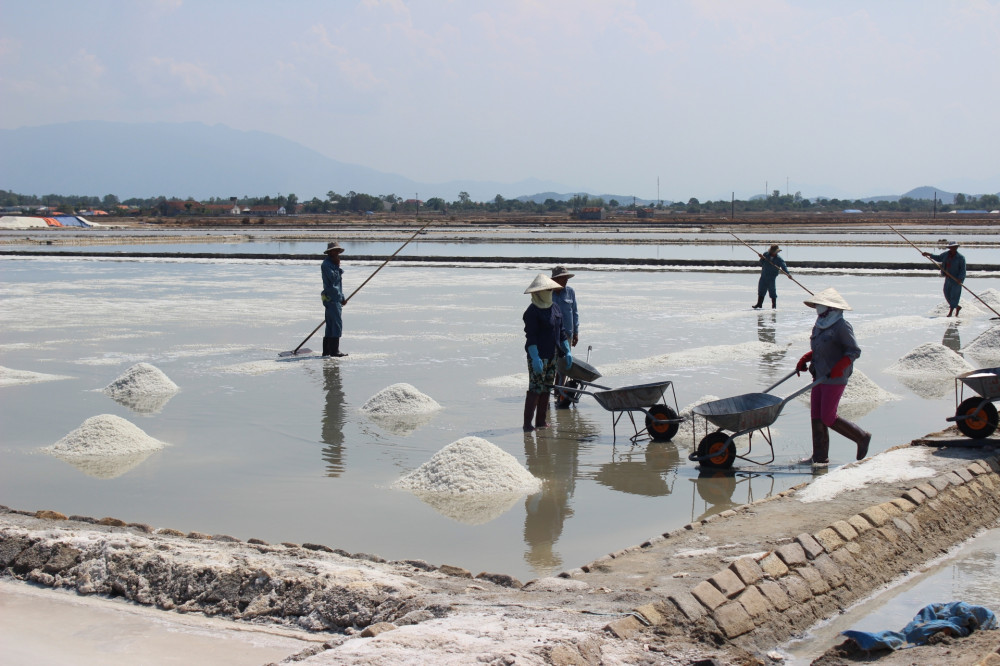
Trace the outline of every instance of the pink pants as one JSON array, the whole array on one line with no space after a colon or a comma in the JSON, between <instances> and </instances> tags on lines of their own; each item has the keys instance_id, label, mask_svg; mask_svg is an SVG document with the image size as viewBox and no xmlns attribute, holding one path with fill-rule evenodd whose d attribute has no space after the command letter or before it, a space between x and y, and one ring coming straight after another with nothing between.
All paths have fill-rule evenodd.
<instances>
[{"instance_id":1,"label":"pink pants","mask_svg":"<svg viewBox=\"0 0 1000 666\"><path fill-rule=\"evenodd\" d=\"M828 427L832 425L837 418L837 411L841 397L846 388L846 384L833 385L829 384L819 384L812 388L810 397L811 419L820 419Z\"/></svg>"}]
</instances>

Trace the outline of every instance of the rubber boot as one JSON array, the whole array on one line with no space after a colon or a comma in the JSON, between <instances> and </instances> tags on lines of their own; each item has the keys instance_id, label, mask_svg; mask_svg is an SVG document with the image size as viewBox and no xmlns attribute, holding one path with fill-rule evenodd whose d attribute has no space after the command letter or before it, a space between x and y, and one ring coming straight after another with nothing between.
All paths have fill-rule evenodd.
<instances>
[{"instance_id":1,"label":"rubber boot","mask_svg":"<svg viewBox=\"0 0 1000 666\"><path fill-rule=\"evenodd\" d=\"M546 416L549 404L549 393L538 395L537 405L535 415L535 429L547 428L549 425L546 419Z\"/></svg>"},{"instance_id":2,"label":"rubber boot","mask_svg":"<svg viewBox=\"0 0 1000 666\"><path fill-rule=\"evenodd\" d=\"M331 341L330 346L330 351L329 356L338 357L344 357L348 355L347 353L340 352L339 347L340 337L332 337L328 339Z\"/></svg>"},{"instance_id":3,"label":"rubber boot","mask_svg":"<svg viewBox=\"0 0 1000 666\"><path fill-rule=\"evenodd\" d=\"M813 452L811 457L804 462L815 465L827 465L829 462L829 432L827 426L824 425L821 419L811 419L812 433L812 444Z\"/></svg>"},{"instance_id":4,"label":"rubber boot","mask_svg":"<svg viewBox=\"0 0 1000 666\"><path fill-rule=\"evenodd\" d=\"M537 394L527 390L525 400L523 416L523 432L529 432L534 431L535 428L532 424L532 420L537 408Z\"/></svg>"},{"instance_id":5,"label":"rubber boot","mask_svg":"<svg viewBox=\"0 0 1000 666\"><path fill-rule=\"evenodd\" d=\"M771 299L772 309L776 309L776 298L773 298Z\"/></svg>"},{"instance_id":6,"label":"rubber boot","mask_svg":"<svg viewBox=\"0 0 1000 666\"><path fill-rule=\"evenodd\" d=\"M863 460L867 455L869 446L872 435L855 424L844 419L838 416L830 428L839 434L853 441L857 444L857 460Z\"/></svg>"},{"instance_id":7,"label":"rubber boot","mask_svg":"<svg viewBox=\"0 0 1000 666\"><path fill-rule=\"evenodd\" d=\"M761 293L761 295L759 295L758 300L756 304L752 306L752 309L761 309L762 307L764 297Z\"/></svg>"},{"instance_id":8,"label":"rubber boot","mask_svg":"<svg viewBox=\"0 0 1000 666\"><path fill-rule=\"evenodd\" d=\"M332 355L331 351L332 347L331 341L334 339L329 337L323 337L323 347L322 356L330 356Z\"/></svg>"}]
</instances>

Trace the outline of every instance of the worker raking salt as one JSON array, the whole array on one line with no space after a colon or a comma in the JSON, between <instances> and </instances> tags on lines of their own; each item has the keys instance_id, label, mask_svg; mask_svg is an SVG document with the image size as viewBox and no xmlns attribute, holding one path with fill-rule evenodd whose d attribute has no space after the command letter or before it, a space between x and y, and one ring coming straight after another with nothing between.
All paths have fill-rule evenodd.
<instances>
[{"instance_id":1,"label":"worker raking salt","mask_svg":"<svg viewBox=\"0 0 1000 666\"><path fill-rule=\"evenodd\" d=\"M531 303L523 313L529 382L525 400L523 418L523 431L528 432L549 426L546 418L550 391L555 379L556 369L555 360L557 355L565 358L567 369L572 365L571 345L563 324L562 313L559 307L553 307L553 291L563 289L558 283L543 274L538 274L524 292L531 295Z\"/></svg>"},{"instance_id":2,"label":"worker raking salt","mask_svg":"<svg viewBox=\"0 0 1000 666\"><path fill-rule=\"evenodd\" d=\"M804 301L807 306L815 308L817 316L810 338L811 350L801 357L796 367L797 372L809 371L815 378L827 378L811 389L810 404L813 454L799 463L821 466L829 464L829 428L855 442L857 447L856 458L860 461L867 456L871 435L855 424L838 416L838 406L853 370L853 363L861 354L852 326L843 316L844 311L853 309L834 288L828 288Z\"/></svg>"},{"instance_id":3,"label":"worker raking salt","mask_svg":"<svg viewBox=\"0 0 1000 666\"><path fill-rule=\"evenodd\" d=\"M947 317L951 317L953 313L957 317L962 308L959 304L966 275L966 261L964 256L958 252L959 243L953 242L947 244L947 250L937 255L922 251L922 255L938 262L945 277L943 288L943 292L949 307L949 311Z\"/></svg>"},{"instance_id":4,"label":"worker raking salt","mask_svg":"<svg viewBox=\"0 0 1000 666\"><path fill-rule=\"evenodd\" d=\"M770 294L772 309L776 309L776 278L781 273L788 275L787 265L778 254L781 250L778 244L772 244L766 254L760 255L759 262L761 266L761 273L758 284L758 299L752 309L761 309L765 294Z\"/></svg>"},{"instance_id":5,"label":"worker raking salt","mask_svg":"<svg viewBox=\"0 0 1000 666\"><path fill-rule=\"evenodd\" d=\"M321 266L323 289L321 296L325 310L325 321L326 325L323 342L323 356L343 357L348 355L340 351L339 346L343 331L342 316L342 308L345 303L342 281L343 270L340 266L341 262L341 256L344 250L336 241L329 243L325 252L326 256Z\"/></svg>"}]
</instances>

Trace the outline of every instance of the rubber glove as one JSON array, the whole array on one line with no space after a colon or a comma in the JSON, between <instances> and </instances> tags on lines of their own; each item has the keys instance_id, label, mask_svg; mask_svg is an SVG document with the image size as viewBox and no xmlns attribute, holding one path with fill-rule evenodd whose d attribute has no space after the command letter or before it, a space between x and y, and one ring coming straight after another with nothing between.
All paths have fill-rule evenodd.
<instances>
[{"instance_id":1,"label":"rubber glove","mask_svg":"<svg viewBox=\"0 0 1000 666\"><path fill-rule=\"evenodd\" d=\"M527 350L532 364L533 370L540 375L543 369L543 365L536 345L530 345Z\"/></svg>"},{"instance_id":2,"label":"rubber glove","mask_svg":"<svg viewBox=\"0 0 1000 666\"><path fill-rule=\"evenodd\" d=\"M832 367L830 374L830 378L839 378L843 376L844 372L852 363L852 359L845 355Z\"/></svg>"},{"instance_id":3,"label":"rubber glove","mask_svg":"<svg viewBox=\"0 0 1000 666\"><path fill-rule=\"evenodd\" d=\"M808 364L811 360L814 352L810 351L803 355L798 362L796 366L796 375L799 376L801 372L804 372L808 370Z\"/></svg>"},{"instance_id":4,"label":"rubber glove","mask_svg":"<svg viewBox=\"0 0 1000 666\"><path fill-rule=\"evenodd\" d=\"M572 355L570 342L567 340L563 342L565 353L565 360L566 368L569 369L572 365L573 360Z\"/></svg>"}]
</instances>

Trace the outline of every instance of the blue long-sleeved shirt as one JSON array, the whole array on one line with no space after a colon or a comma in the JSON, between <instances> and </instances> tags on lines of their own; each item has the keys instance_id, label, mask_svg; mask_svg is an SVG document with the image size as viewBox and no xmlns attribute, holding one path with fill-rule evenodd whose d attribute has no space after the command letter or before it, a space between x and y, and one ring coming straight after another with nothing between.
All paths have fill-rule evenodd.
<instances>
[{"instance_id":1,"label":"blue long-sleeved shirt","mask_svg":"<svg viewBox=\"0 0 1000 666\"><path fill-rule=\"evenodd\" d=\"M964 256L956 251L955 256L949 256L949 250L936 255L930 255L930 257L939 263L944 270L960 282L964 282L966 275L966 261Z\"/></svg>"},{"instance_id":2,"label":"blue long-sleeved shirt","mask_svg":"<svg viewBox=\"0 0 1000 666\"><path fill-rule=\"evenodd\" d=\"M782 271L788 273L787 265L783 259L778 255L771 256L768 252L759 259L759 262L762 267L762 278L774 280Z\"/></svg>"},{"instance_id":3,"label":"blue long-sleeved shirt","mask_svg":"<svg viewBox=\"0 0 1000 666\"><path fill-rule=\"evenodd\" d=\"M825 383L832 384L846 384L853 371L853 363L861 356L861 350L858 344L851 324L845 319L841 319L825 329L815 325L811 334L810 345L813 355L811 361L811 368L815 373L816 378L826 377L831 371L834 365L846 355L852 359L851 365L847 367L841 377L828 379Z\"/></svg>"},{"instance_id":4,"label":"blue long-sleeved shirt","mask_svg":"<svg viewBox=\"0 0 1000 666\"><path fill-rule=\"evenodd\" d=\"M563 325L562 314L559 308L555 306L543 309L533 303L528 306L522 317L526 336L525 351L532 345L537 347L540 359L554 359L563 353L562 341L568 339Z\"/></svg>"},{"instance_id":5,"label":"blue long-sleeved shirt","mask_svg":"<svg viewBox=\"0 0 1000 666\"><path fill-rule=\"evenodd\" d=\"M578 336L579 328L579 323L577 303L575 292L572 287L567 285L563 289L553 292L553 304L559 307L562 314L564 329L571 341L573 336Z\"/></svg>"},{"instance_id":6,"label":"blue long-sleeved shirt","mask_svg":"<svg viewBox=\"0 0 1000 666\"><path fill-rule=\"evenodd\" d=\"M343 270L328 257L321 263L321 270L323 285L323 296L327 299L323 302L334 302L339 304L344 298L342 283L342 278Z\"/></svg>"}]
</instances>

